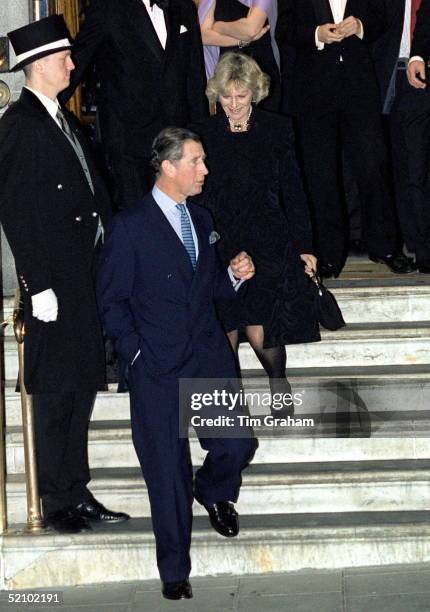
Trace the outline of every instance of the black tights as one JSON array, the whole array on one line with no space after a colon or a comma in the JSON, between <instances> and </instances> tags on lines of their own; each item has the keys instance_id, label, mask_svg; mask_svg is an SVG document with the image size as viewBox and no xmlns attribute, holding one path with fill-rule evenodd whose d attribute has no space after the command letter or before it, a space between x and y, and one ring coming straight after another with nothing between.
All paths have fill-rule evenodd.
<instances>
[{"instance_id":1,"label":"black tights","mask_svg":"<svg viewBox=\"0 0 430 612\"><path fill-rule=\"evenodd\" d=\"M272 393L291 393L291 387L286 377L286 351L283 345L271 348L264 348L264 330L263 326L258 326L247 326L245 332L248 340L269 378L269 384ZM237 357L238 343L238 332L235 330L228 333L229 340Z\"/></svg>"}]
</instances>

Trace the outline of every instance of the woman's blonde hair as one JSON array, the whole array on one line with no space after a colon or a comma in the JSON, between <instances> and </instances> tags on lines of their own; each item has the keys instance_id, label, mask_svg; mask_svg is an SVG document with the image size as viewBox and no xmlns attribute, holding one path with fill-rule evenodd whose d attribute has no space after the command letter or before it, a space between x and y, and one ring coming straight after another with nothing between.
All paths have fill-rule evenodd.
<instances>
[{"instance_id":1,"label":"woman's blonde hair","mask_svg":"<svg viewBox=\"0 0 430 612\"><path fill-rule=\"evenodd\" d=\"M209 79L206 90L206 95L210 104L217 102L220 95L226 95L231 85L247 87L252 91L254 103L258 103L269 95L270 77L262 71L255 60L249 56L242 53L232 52L227 53L222 54L213 77Z\"/></svg>"}]
</instances>

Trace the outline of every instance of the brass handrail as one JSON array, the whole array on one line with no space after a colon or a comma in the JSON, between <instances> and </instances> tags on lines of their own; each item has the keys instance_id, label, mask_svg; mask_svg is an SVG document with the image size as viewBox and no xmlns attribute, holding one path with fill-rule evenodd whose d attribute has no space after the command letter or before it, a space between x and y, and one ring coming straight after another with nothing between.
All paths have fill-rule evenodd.
<instances>
[{"instance_id":1,"label":"brass handrail","mask_svg":"<svg viewBox=\"0 0 430 612\"><path fill-rule=\"evenodd\" d=\"M13 327L18 346L19 372L19 380L21 399L25 462L25 470L27 501L27 529L32 532L41 531L44 527L41 510L37 473L36 448L34 424L34 417L32 399L31 395L27 394L24 383L24 349L25 327L23 317L23 312L21 308L17 308L14 312L13 319Z\"/></svg>"}]
</instances>

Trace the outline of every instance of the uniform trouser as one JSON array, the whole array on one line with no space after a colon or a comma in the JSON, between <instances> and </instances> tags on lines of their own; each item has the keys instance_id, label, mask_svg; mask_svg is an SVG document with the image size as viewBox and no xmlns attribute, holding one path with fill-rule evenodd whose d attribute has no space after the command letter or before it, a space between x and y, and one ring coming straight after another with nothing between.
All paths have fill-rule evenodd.
<instances>
[{"instance_id":1,"label":"uniform trouser","mask_svg":"<svg viewBox=\"0 0 430 612\"><path fill-rule=\"evenodd\" d=\"M45 517L59 510L76 505L93 497L86 486L90 480L87 445L88 441L88 426L91 412L95 397L95 392L80 392L66 393L42 393L33 395L39 490L42 499L43 511Z\"/></svg>"},{"instance_id":2,"label":"uniform trouser","mask_svg":"<svg viewBox=\"0 0 430 612\"><path fill-rule=\"evenodd\" d=\"M430 264L430 90L415 90L407 82L406 71L398 71L396 82L396 96L393 108L389 116L396 198L402 234L408 249L416 254L417 261Z\"/></svg>"},{"instance_id":3,"label":"uniform trouser","mask_svg":"<svg viewBox=\"0 0 430 612\"><path fill-rule=\"evenodd\" d=\"M178 381L149 378L139 357L130 369L129 378L131 409L131 422L133 442L147 487L151 509L152 523L156 541L157 561L161 579L167 583L183 580L189 576L191 568L190 553L193 494L193 474L188 439L179 437ZM195 493L203 502L210 504L222 501L236 501L241 483L241 473L252 457L257 446L257 440L253 438L209 439L200 439L200 444L208 453L202 467L197 470L195 481Z\"/></svg>"},{"instance_id":4,"label":"uniform trouser","mask_svg":"<svg viewBox=\"0 0 430 612\"><path fill-rule=\"evenodd\" d=\"M312 113L298 117L298 131L305 181L308 192L314 224L314 232L317 254L323 263L329 263L339 270L345 255L346 223L343 190L341 154L342 148L350 166L351 174L357 184L362 207L361 214L362 237L370 255L385 256L399 249L393 196L390 187L390 176L386 147L384 142L380 115L376 112L340 112Z\"/></svg>"}]
</instances>

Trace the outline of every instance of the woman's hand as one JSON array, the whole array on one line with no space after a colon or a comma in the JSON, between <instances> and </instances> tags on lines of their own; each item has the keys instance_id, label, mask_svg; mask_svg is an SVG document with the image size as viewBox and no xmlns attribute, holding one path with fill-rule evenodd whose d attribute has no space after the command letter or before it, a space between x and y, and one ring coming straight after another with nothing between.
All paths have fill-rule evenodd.
<instances>
[{"instance_id":1,"label":"woman's hand","mask_svg":"<svg viewBox=\"0 0 430 612\"><path fill-rule=\"evenodd\" d=\"M305 267L304 269L306 274L310 276L312 276L316 273L317 265L317 259L314 255L310 254L301 254L300 256L301 260L305 263Z\"/></svg>"}]
</instances>

